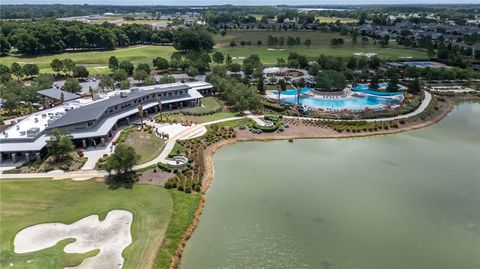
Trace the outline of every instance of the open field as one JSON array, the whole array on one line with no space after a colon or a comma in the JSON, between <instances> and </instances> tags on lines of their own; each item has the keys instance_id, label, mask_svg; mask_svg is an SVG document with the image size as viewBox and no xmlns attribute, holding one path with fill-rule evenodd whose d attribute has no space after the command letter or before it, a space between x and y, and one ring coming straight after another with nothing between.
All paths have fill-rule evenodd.
<instances>
[{"instance_id":1,"label":"open field","mask_svg":"<svg viewBox=\"0 0 480 269\"><path fill-rule=\"evenodd\" d=\"M341 23L356 23L359 21L356 19L350 18L332 17L317 16L316 15L315 20L319 20L320 23L336 23L338 19L340 22Z\"/></svg>"},{"instance_id":2,"label":"open field","mask_svg":"<svg viewBox=\"0 0 480 269\"><path fill-rule=\"evenodd\" d=\"M273 31L251 30L237 30L235 31L228 31L224 37L218 34L213 37L216 42L216 48L225 54L229 54L233 57L246 57L254 53L258 54L264 64L275 64L278 58L287 58L289 53L294 52L303 54L312 59L314 59L322 54L333 56L348 57L360 52L371 52L376 53L381 57L385 59L397 59L400 57L411 57L417 59L424 59L428 58L427 52L402 47L397 45L392 41L389 48L383 48L377 45L373 45L373 40L370 40L370 45L361 46L361 37L358 37L358 45L354 46L351 43L351 38L334 33L323 33L319 31ZM305 45L295 46L291 48L287 46L275 47L274 50L266 50L270 48L266 44L269 35L287 38L288 36L300 38L302 43L306 39L312 40L312 44L308 49ZM343 38L345 43L343 46L333 48L330 44L331 38ZM241 46L240 41L249 41L253 44L250 46ZM230 41L235 41L237 46L232 49L230 46ZM258 40L263 41L261 46L256 45Z\"/></svg>"},{"instance_id":3,"label":"open field","mask_svg":"<svg viewBox=\"0 0 480 269\"><path fill-rule=\"evenodd\" d=\"M122 254L125 259L124 268L138 268L138 264L153 263L157 254L157 250L164 237L171 239L163 241L161 251L163 259L169 259L161 264L168 264L172 256L164 255L164 247L168 249L177 248L171 244L178 242L186 229L185 223L190 223L193 216L190 211L198 205L199 196L194 194L188 194L167 190L157 186L136 184L130 189L123 188L112 190L102 182L97 182L93 180L78 182L67 180L60 181L44 180L19 180L15 181L5 180L0 181L1 201L0 213L1 217L0 222L2 228L0 232L1 245L0 268L59 268L78 265L85 257L95 255L97 250L83 254L65 254L62 249L66 244L75 241L71 239L64 240L51 248L27 254L13 254L13 238L21 229L36 224L48 222L59 222L69 224L93 214L99 214L101 221L111 209L120 209L127 210L133 213L134 219L131 230L133 243L124 250ZM176 234L166 234L171 218L175 225L180 224ZM165 266L156 268L168 268Z\"/></svg>"},{"instance_id":4,"label":"open field","mask_svg":"<svg viewBox=\"0 0 480 269\"><path fill-rule=\"evenodd\" d=\"M385 59L399 59L399 57L411 57L417 59L428 59L427 53L423 51L410 49L398 46L392 41L389 48L383 48L373 44L372 39L370 45L362 46L360 45L352 46L350 37L332 33L323 33L319 31L273 31L251 30L237 30L233 31L228 31L226 36L223 37L219 34L213 36L216 44L215 48L225 54L229 54L233 57L246 57L252 54L258 54L264 64L274 65L278 58L287 58L290 52L296 52L305 55L313 60L321 54L335 56L348 57L359 52L371 52L376 53L381 57ZM130 61L134 64L143 63L149 63L151 66L152 59L159 56L169 59L172 53L176 51L172 46L164 46L142 45L118 49L111 51L95 51L69 52L58 54L35 56L9 56L0 58L1 63L9 66L12 62L17 62L21 64L30 63L34 63L39 66L40 72L53 73L50 67L51 61L56 58L61 59L69 58L75 61L77 64L84 65L88 68L91 74L102 74L110 72L108 68L108 60L110 56L116 56L120 61L125 60ZM302 42L307 38L312 41L312 45L308 48L303 45L291 47L286 46L274 48L277 50L267 50L266 42L269 35L286 38L289 36L296 37L300 37ZM334 48L330 46L330 39L335 38L344 38L345 44L340 47ZM253 46L241 46L239 41L251 41ZM230 43L233 39L238 44L234 49L230 48ZM263 46L257 46L256 44L258 40L262 40ZM362 43L359 36L358 44Z\"/></svg>"},{"instance_id":5,"label":"open field","mask_svg":"<svg viewBox=\"0 0 480 269\"><path fill-rule=\"evenodd\" d=\"M78 64L86 66L92 74L101 74L111 72L108 68L108 60L110 56L116 56L120 61L125 60L130 61L134 64L143 63L147 63L152 64L152 59L159 56L170 59L170 54L177 50L170 46L132 46L134 47L123 48L110 51L99 51L77 52L69 52L58 54L46 55L30 57L31 56L9 56L0 58L1 63L9 66L12 62L17 62L21 64L30 63L34 63L38 65L41 73L55 73L51 70L50 65L51 61L56 58L61 59L70 58Z\"/></svg>"},{"instance_id":6,"label":"open field","mask_svg":"<svg viewBox=\"0 0 480 269\"><path fill-rule=\"evenodd\" d=\"M125 141L125 144L134 148L136 153L140 155L139 164L144 163L149 161L153 159L161 153L165 145L164 140L154 134L151 134L147 132L134 130L134 131L129 132Z\"/></svg>"}]
</instances>

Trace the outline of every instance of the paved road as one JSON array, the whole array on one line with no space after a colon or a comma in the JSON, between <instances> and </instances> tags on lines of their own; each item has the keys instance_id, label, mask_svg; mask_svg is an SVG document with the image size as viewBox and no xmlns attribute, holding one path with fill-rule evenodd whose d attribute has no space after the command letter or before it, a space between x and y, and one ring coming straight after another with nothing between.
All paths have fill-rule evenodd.
<instances>
[{"instance_id":1,"label":"paved road","mask_svg":"<svg viewBox=\"0 0 480 269\"><path fill-rule=\"evenodd\" d=\"M80 181L83 180L87 180L93 178L99 178L103 177L108 174L105 172L94 170L80 170L78 171L71 172L55 171L43 173L7 174L0 174L0 179L30 179L51 178L56 180L63 179L71 179Z\"/></svg>"}]
</instances>

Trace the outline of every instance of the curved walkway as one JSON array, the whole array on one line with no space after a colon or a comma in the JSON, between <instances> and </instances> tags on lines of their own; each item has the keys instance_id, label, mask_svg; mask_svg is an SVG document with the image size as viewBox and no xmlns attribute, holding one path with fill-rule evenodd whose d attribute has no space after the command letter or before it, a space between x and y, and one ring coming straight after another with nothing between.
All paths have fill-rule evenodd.
<instances>
[{"instance_id":1,"label":"curved walkway","mask_svg":"<svg viewBox=\"0 0 480 269\"><path fill-rule=\"evenodd\" d=\"M168 163L169 161L167 158L174 146L177 140L186 139L206 126L217 123L242 119L247 117L254 118L264 117L260 115L258 116L244 116L227 118L195 125L179 133L168 140L163 151L154 159L150 161L133 167L134 170L142 169L156 164L159 162ZM107 173L102 171L90 170L79 170L81 171L69 172L32 173L30 174L0 174L0 179L41 178L65 179L84 180L92 178L105 176ZM426 109L432 100L432 96L429 92L425 91L425 97L419 107L414 111L410 113L393 117L370 119L348 120L349 121L364 121L371 122L388 121L409 118L420 114ZM307 117L285 116L285 118L296 119L319 120L330 120L328 119L324 119Z\"/></svg>"},{"instance_id":2,"label":"curved walkway","mask_svg":"<svg viewBox=\"0 0 480 269\"><path fill-rule=\"evenodd\" d=\"M170 138L168 140L163 151L154 159L150 161L133 167L134 170L142 169L150 166L155 165L159 162L168 163L169 161L167 158L169 154L172 150L177 140L187 139L189 137L199 131L206 126L217 123L222 122L241 119L245 117L234 117L230 118L222 119L195 125L190 128L185 130Z\"/></svg>"}]
</instances>

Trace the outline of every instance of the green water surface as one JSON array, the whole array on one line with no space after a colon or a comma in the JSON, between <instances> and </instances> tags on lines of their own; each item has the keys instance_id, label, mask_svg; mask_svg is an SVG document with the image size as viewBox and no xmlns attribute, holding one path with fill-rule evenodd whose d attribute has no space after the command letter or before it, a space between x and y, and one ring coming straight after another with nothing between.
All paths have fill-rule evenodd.
<instances>
[{"instance_id":1,"label":"green water surface","mask_svg":"<svg viewBox=\"0 0 480 269\"><path fill-rule=\"evenodd\" d=\"M329 268L392 269L399 268L440 269L480 269L480 103L463 103L438 124L424 129L400 134L371 138L308 140L238 143L219 150L214 157L215 177L207 196L206 206L198 228L188 242L181 265L182 269L243 268Z\"/></svg>"}]
</instances>

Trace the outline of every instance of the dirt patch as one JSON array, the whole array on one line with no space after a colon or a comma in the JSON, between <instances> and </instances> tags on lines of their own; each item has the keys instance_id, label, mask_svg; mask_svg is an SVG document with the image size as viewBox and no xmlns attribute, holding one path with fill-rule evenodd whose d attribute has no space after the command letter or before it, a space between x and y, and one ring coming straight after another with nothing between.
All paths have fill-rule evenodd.
<instances>
[{"instance_id":1,"label":"dirt patch","mask_svg":"<svg viewBox=\"0 0 480 269\"><path fill-rule=\"evenodd\" d=\"M168 180L169 179L175 177L174 173L165 172L158 168L153 168L142 172L141 176L138 177L138 183L152 184L157 185L164 186L164 185Z\"/></svg>"}]
</instances>

